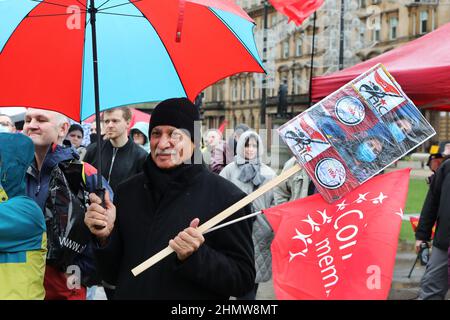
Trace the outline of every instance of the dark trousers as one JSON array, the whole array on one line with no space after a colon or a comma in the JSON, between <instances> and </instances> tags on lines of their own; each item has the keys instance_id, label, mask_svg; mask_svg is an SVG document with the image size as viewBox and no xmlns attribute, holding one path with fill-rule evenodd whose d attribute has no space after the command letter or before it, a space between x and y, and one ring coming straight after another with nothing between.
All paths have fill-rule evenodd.
<instances>
[{"instance_id":1,"label":"dark trousers","mask_svg":"<svg viewBox=\"0 0 450 320\"><path fill-rule=\"evenodd\" d=\"M433 246L430 258L426 267L426 269L421 281L421 284L419 294L419 299L428 300L444 300L448 290L448 252L440 249Z\"/></svg>"}]
</instances>

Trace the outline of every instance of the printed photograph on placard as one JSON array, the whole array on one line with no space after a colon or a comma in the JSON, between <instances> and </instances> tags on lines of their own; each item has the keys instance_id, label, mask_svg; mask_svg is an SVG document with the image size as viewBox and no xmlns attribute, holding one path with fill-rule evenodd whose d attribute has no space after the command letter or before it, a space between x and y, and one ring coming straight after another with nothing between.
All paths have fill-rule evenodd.
<instances>
[{"instance_id":1,"label":"printed photograph on placard","mask_svg":"<svg viewBox=\"0 0 450 320\"><path fill-rule=\"evenodd\" d=\"M435 131L410 99L405 95L400 86L384 67L379 64L331 94L280 128L279 133L305 168L319 191L327 201L334 201L352 189L368 180L433 136Z\"/></svg>"},{"instance_id":2,"label":"printed photograph on placard","mask_svg":"<svg viewBox=\"0 0 450 320\"><path fill-rule=\"evenodd\" d=\"M295 155L301 162L306 163L312 160L318 155L329 148L330 148L330 145L326 139L311 119L308 114L303 114L293 119L278 129L280 135Z\"/></svg>"},{"instance_id":3,"label":"printed photograph on placard","mask_svg":"<svg viewBox=\"0 0 450 320\"><path fill-rule=\"evenodd\" d=\"M323 99L318 106L309 110L310 115L318 127L322 129L323 133L328 134L322 127L328 128L330 127L329 123L337 124L342 130L341 139L349 139L356 133L370 129L378 123L379 119L372 109L360 95L356 92L352 86L346 85L336 92ZM332 139L334 137L331 136L326 138Z\"/></svg>"},{"instance_id":4,"label":"printed photograph on placard","mask_svg":"<svg viewBox=\"0 0 450 320\"><path fill-rule=\"evenodd\" d=\"M311 161L305 164L304 168L314 183L317 189L327 202L332 202L340 198L342 194L344 194L357 187L359 183L357 179L353 175L344 161L334 148L331 147L316 157Z\"/></svg>"},{"instance_id":5,"label":"printed photograph on placard","mask_svg":"<svg viewBox=\"0 0 450 320\"><path fill-rule=\"evenodd\" d=\"M401 149L403 154L407 153L411 151L434 135L436 133L434 129L411 101L408 100L407 102L382 116L382 120L386 125L394 136L398 145Z\"/></svg>"},{"instance_id":6,"label":"printed photograph on placard","mask_svg":"<svg viewBox=\"0 0 450 320\"><path fill-rule=\"evenodd\" d=\"M389 76L381 66L379 66L358 80L353 83L354 88L360 93L378 115L382 116L391 110L406 102L406 98L401 91L396 85L394 80Z\"/></svg>"},{"instance_id":7,"label":"printed photograph on placard","mask_svg":"<svg viewBox=\"0 0 450 320\"><path fill-rule=\"evenodd\" d=\"M312 119L320 129L333 147L345 162L351 172L359 182L363 182L380 171L387 165L396 159L401 155L401 151L396 146L395 139L386 125L378 120L370 122L368 120L365 125L361 126L359 131L352 131L346 130L346 127L322 108L315 108L308 111Z\"/></svg>"}]
</instances>

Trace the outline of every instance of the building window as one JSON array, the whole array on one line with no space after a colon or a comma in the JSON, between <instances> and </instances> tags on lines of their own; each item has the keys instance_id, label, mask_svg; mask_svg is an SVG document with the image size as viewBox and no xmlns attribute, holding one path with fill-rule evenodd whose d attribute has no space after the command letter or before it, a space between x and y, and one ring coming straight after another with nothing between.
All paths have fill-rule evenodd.
<instances>
[{"instance_id":1,"label":"building window","mask_svg":"<svg viewBox=\"0 0 450 320\"><path fill-rule=\"evenodd\" d=\"M255 92L256 94L256 84L255 79L251 79L250 84L250 100L254 100L256 95Z\"/></svg>"},{"instance_id":2,"label":"building window","mask_svg":"<svg viewBox=\"0 0 450 320\"><path fill-rule=\"evenodd\" d=\"M296 41L296 56L299 57L297 56L302 56L303 52L302 51L302 40L301 38L297 38Z\"/></svg>"},{"instance_id":3,"label":"building window","mask_svg":"<svg viewBox=\"0 0 450 320\"><path fill-rule=\"evenodd\" d=\"M278 16L277 13L274 13L271 18L271 26L273 27L277 24L278 20Z\"/></svg>"},{"instance_id":4,"label":"building window","mask_svg":"<svg viewBox=\"0 0 450 320\"><path fill-rule=\"evenodd\" d=\"M243 79L241 82L241 101L246 100L247 96L246 85L246 81L247 83L246 79Z\"/></svg>"},{"instance_id":5,"label":"building window","mask_svg":"<svg viewBox=\"0 0 450 320\"><path fill-rule=\"evenodd\" d=\"M285 41L284 43L283 41L283 49L282 58L285 59L289 58L289 41Z\"/></svg>"},{"instance_id":6,"label":"building window","mask_svg":"<svg viewBox=\"0 0 450 320\"><path fill-rule=\"evenodd\" d=\"M222 97L222 85L220 84L215 86L216 96L216 101L221 101Z\"/></svg>"},{"instance_id":7,"label":"building window","mask_svg":"<svg viewBox=\"0 0 450 320\"><path fill-rule=\"evenodd\" d=\"M394 17L390 19L390 40L395 40L397 37L398 17Z\"/></svg>"},{"instance_id":8,"label":"building window","mask_svg":"<svg viewBox=\"0 0 450 320\"><path fill-rule=\"evenodd\" d=\"M420 14L420 34L423 34L427 32L428 13L427 11L426 11L421 11Z\"/></svg>"},{"instance_id":9,"label":"building window","mask_svg":"<svg viewBox=\"0 0 450 320\"><path fill-rule=\"evenodd\" d=\"M238 92L237 83L236 81L233 81L231 90L232 90L231 94L232 98L232 101L237 101Z\"/></svg>"},{"instance_id":10,"label":"building window","mask_svg":"<svg viewBox=\"0 0 450 320\"><path fill-rule=\"evenodd\" d=\"M299 95L301 92L301 79L300 74L297 70L294 75L294 93L295 95Z\"/></svg>"},{"instance_id":11,"label":"building window","mask_svg":"<svg viewBox=\"0 0 450 320\"><path fill-rule=\"evenodd\" d=\"M380 26L381 25L377 24L374 26L373 33L373 38L372 40L376 42L380 41Z\"/></svg>"},{"instance_id":12,"label":"building window","mask_svg":"<svg viewBox=\"0 0 450 320\"><path fill-rule=\"evenodd\" d=\"M431 24L432 24L431 28L433 28L430 30L434 31L436 28L435 10L436 9L432 9L431 14L432 15L431 20L432 20Z\"/></svg>"}]
</instances>

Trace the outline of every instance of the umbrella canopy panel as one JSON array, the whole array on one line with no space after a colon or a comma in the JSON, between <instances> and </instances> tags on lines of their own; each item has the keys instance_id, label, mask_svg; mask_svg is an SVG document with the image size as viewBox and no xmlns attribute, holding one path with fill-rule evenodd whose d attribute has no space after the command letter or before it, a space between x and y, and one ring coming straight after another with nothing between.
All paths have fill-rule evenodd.
<instances>
[{"instance_id":1,"label":"umbrella canopy panel","mask_svg":"<svg viewBox=\"0 0 450 320\"><path fill-rule=\"evenodd\" d=\"M223 78L241 72L264 72L253 37L254 23L245 12L231 1L193 0L144 0L138 1L111 0L98 2L96 17L100 104L101 110L129 104L158 101L173 97L187 97L193 101L201 90ZM35 107L59 111L76 120L84 119L95 113L92 51L92 36L89 24L88 1L56 0L50 2L25 0L7 0L0 3L0 106L19 106ZM178 41L176 34L181 31Z\"/></svg>"}]
</instances>

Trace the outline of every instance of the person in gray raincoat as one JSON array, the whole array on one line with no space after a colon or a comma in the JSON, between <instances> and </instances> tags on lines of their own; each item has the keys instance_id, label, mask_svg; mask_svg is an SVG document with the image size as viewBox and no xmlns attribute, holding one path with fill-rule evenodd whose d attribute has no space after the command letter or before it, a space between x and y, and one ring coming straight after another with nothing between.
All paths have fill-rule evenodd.
<instances>
[{"instance_id":1,"label":"person in gray raincoat","mask_svg":"<svg viewBox=\"0 0 450 320\"><path fill-rule=\"evenodd\" d=\"M253 131L245 131L240 137L237 143L235 160L229 164L221 171L220 175L233 183L246 193L250 194L261 186L275 177L276 173L269 167L262 162L262 156L264 151L262 141L258 134ZM269 223L263 215L258 215L253 224L253 230L252 235L255 251L255 264L256 272L255 286L253 290L245 295L237 298L243 300L255 300L257 289L259 283L268 281L271 277L271 257L270 246L273 239L274 235ZM270 207L274 204L274 196L271 190L255 200L252 204L254 212Z\"/></svg>"}]
</instances>

